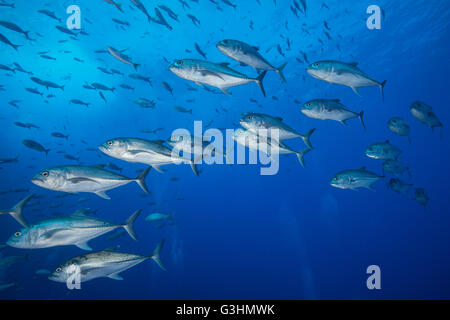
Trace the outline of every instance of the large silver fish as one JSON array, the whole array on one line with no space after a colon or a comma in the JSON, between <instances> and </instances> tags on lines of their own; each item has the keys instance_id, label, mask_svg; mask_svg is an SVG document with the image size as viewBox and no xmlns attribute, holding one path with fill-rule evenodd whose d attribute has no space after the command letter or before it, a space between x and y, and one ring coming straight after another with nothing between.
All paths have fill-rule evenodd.
<instances>
[{"instance_id":1,"label":"large silver fish","mask_svg":"<svg viewBox=\"0 0 450 320\"><path fill-rule=\"evenodd\" d=\"M163 165L184 163L189 162L194 173L194 174L198 176L198 172L194 160L184 158L179 156L176 152L172 152L172 149L163 144L166 142L162 140L148 140L137 138L123 137L121 138L117 138L111 139L100 145L99 148L102 152L112 157L122 160L135 163L143 163L149 165L159 172L163 172L159 167Z\"/></svg>"},{"instance_id":2,"label":"large silver fish","mask_svg":"<svg viewBox=\"0 0 450 320\"><path fill-rule=\"evenodd\" d=\"M259 48L248 44L238 40L226 39L217 43L216 46L222 53L231 58L239 62L244 65L248 65L254 68L256 71L261 70L271 70L275 71L279 75L283 82L287 82L282 72L287 63L284 64L277 68L271 65L259 52Z\"/></svg>"},{"instance_id":3,"label":"large silver fish","mask_svg":"<svg viewBox=\"0 0 450 320\"><path fill-rule=\"evenodd\" d=\"M193 59L184 59L182 60L177 60L169 66L170 71L171 71L178 76L184 79L192 81L201 86L204 84L218 88L225 94L229 95L228 89L237 86L251 82L255 82L260 88L264 96L266 96L265 90L263 86L263 79L267 71L263 71L257 78L250 78L243 74L228 67L229 63L214 63L206 61Z\"/></svg>"},{"instance_id":4,"label":"large silver fish","mask_svg":"<svg viewBox=\"0 0 450 320\"><path fill-rule=\"evenodd\" d=\"M388 121L387 125L390 130L395 133L401 136L407 136L409 143L411 143L410 134L410 127L406 121L402 118L398 117L393 117Z\"/></svg>"},{"instance_id":5,"label":"large silver fish","mask_svg":"<svg viewBox=\"0 0 450 320\"><path fill-rule=\"evenodd\" d=\"M368 76L368 75L358 68L358 63L355 62L351 63L346 63L338 61L328 60L311 63L307 68L308 73L315 78L331 83L345 85L351 87L355 93L359 95L358 88L372 86L379 86L384 101L384 87L387 81L379 82L377 81Z\"/></svg>"},{"instance_id":6,"label":"large silver fish","mask_svg":"<svg viewBox=\"0 0 450 320\"><path fill-rule=\"evenodd\" d=\"M309 148L301 151L297 151L292 149L280 141L270 139L270 137L262 137L248 130L238 129L233 132L232 137L236 142L252 150L258 151L258 150L263 152L270 156L274 150L279 154L296 154L298 160L303 167L305 167L304 158L305 155L313 149Z\"/></svg>"},{"instance_id":7,"label":"large silver fish","mask_svg":"<svg viewBox=\"0 0 450 320\"><path fill-rule=\"evenodd\" d=\"M304 134L301 134L283 122L283 119L279 117L274 117L266 114L256 113L246 113L240 120L240 124L246 129L256 134L262 129L271 130L277 129L279 136L279 140L284 140L296 138L300 137L309 148L313 148L310 141L310 137L315 130L315 127Z\"/></svg>"},{"instance_id":8,"label":"large silver fish","mask_svg":"<svg viewBox=\"0 0 450 320\"><path fill-rule=\"evenodd\" d=\"M364 166L359 169L353 170L345 170L336 174L332 179L330 183L331 186L342 189L351 189L366 188L374 191L372 185L385 176L380 176L367 170L365 166Z\"/></svg>"},{"instance_id":9,"label":"large silver fish","mask_svg":"<svg viewBox=\"0 0 450 320\"><path fill-rule=\"evenodd\" d=\"M133 228L134 222L142 210L135 211L124 224L115 224L83 215L88 210L82 209L67 217L59 217L41 221L19 231L12 235L8 240L7 244L12 247L26 249L35 249L69 245L75 245L81 249L86 250L92 250L88 244L89 241L111 231L123 227L134 240L138 240Z\"/></svg>"},{"instance_id":10,"label":"large silver fish","mask_svg":"<svg viewBox=\"0 0 450 320\"><path fill-rule=\"evenodd\" d=\"M134 179L126 177L122 175L108 171L98 167L76 165L70 166L58 166L45 169L34 176L31 180L34 184L47 189L64 192L73 193L85 192L94 193L105 199L111 199L105 192L109 190L132 182L136 182L140 186L144 192L149 193L145 183L145 179L150 169L149 167L141 173L138 177Z\"/></svg>"},{"instance_id":11,"label":"large silver fish","mask_svg":"<svg viewBox=\"0 0 450 320\"><path fill-rule=\"evenodd\" d=\"M441 139L442 137L442 131L443 125L438 118L434 112L431 106L430 106L424 102L419 101L415 101L410 107L410 111L412 115L422 123L427 125L428 126L434 131L434 127L440 127L441 129Z\"/></svg>"},{"instance_id":12,"label":"large silver fish","mask_svg":"<svg viewBox=\"0 0 450 320\"><path fill-rule=\"evenodd\" d=\"M366 127L363 120L364 110L359 113L354 112L348 109L341 103L339 99L317 99L306 102L301 108L301 112L307 116L314 119L327 120L334 120L339 122L347 126L347 120L354 118L359 118L364 128Z\"/></svg>"},{"instance_id":13,"label":"large silver fish","mask_svg":"<svg viewBox=\"0 0 450 320\"><path fill-rule=\"evenodd\" d=\"M367 157L379 160L396 160L402 152L402 151L390 143L388 139L384 142L380 142L374 143L370 145L366 148L365 154Z\"/></svg>"},{"instance_id":14,"label":"large silver fish","mask_svg":"<svg viewBox=\"0 0 450 320\"><path fill-rule=\"evenodd\" d=\"M160 258L160 252L164 243L163 239L154 251L152 255L141 255L119 252L112 250L106 250L98 252L90 253L73 258L68 260L59 266L49 275L49 279L53 281L65 283L77 268L79 268L80 274L80 281L83 282L98 278L105 277L116 280L123 280L120 273L150 258L152 259L164 270L166 270Z\"/></svg>"}]
</instances>

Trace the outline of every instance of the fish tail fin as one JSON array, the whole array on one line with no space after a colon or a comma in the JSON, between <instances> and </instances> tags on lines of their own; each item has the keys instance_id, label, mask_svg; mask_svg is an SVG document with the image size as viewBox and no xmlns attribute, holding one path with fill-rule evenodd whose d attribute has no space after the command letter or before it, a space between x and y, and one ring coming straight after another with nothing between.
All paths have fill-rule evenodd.
<instances>
[{"instance_id":1,"label":"fish tail fin","mask_svg":"<svg viewBox=\"0 0 450 320\"><path fill-rule=\"evenodd\" d=\"M31 40L29 37L29 32L31 31L24 31L24 36L25 34L26 39Z\"/></svg>"},{"instance_id":2,"label":"fish tail fin","mask_svg":"<svg viewBox=\"0 0 450 320\"><path fill-rule=\"evenodd\" d=\"M381 95L382 93L382 99L384 103L384 87L387 81L388 80L384 80L380 85Z\"/></svg>"},{"instance_id":3,"label":"fish tail fin","mask_svg":"<svg viewBox=\"0 0 450 320\"><path fill-rule=\"evenodd\" d=\"M263 84L263 80L267 72L267 70L265 70L256 78L254 80L258 85L264 96L265 97L266 97L266 93Z\"/></svg>"},{"instance_id":4,"label":"fish tail fin","mask_svg":"<svg viewBox=\"0 0 450 320\"><path fill-rule=\"evenodd\" d=\"M364 110L362 110L359 114L359 118L361 122L364 129L366 129L366 128L363 117L364 113Z\"/></svg>"},{"instance_id":5,"label":"fish tail fin","mask_svg":"<svg viewBox=\"0 0 450 320\"><path fill-rule=\"evenodd\" d=\"M304 157L305 155L313 149L307 148L309 149L306 149L302 151L296 153L297 157L299 161L303 168L304 166L305 168Z\"/></svg>"},{"instance_id":6,"label":"fish tail fin","mask_svg":"<svg viewBox=\"0 0 450 320\"><path fill-rule=\"evenodd\" d=\"M44 151L47 157L49 151L51 151L51 149L45 149Z\"/></svg>"},{"instance_id":7,"label":"fish tail fin","mask_svg":"<svg viewBox=\"0 0 450 320\"><path fill-rule=\"evenodd\" d=\"M312 144L311 146L310 138L312 134L316 129L314 128L310 130L306 133L307 134L301 135L301 137L305 144L309 149L313 149Z\"/></svg>"},{"instance_id":8,"label":"fish tail fin","mask_svg":"<svg viewBox=\"0 0 450 320\"><path fill-rule=\"evenodd\" d=\"M64 89L65 85L63 85L59 88L63 91L64 91Z\"/></svg>"},{"instance_id":9,"label":"fish tail fin","mask_svg":"<svg viewBox=\"0 0 450 320\"><path fill-rule=\"evenodd\" d=\"M188 114L189 112L192 116L192 109L190 109L189 111L188 109Z\"/></svg>"},{"instance_id":10,"label":"fish tail fin","mask_svg":"<svg viewBox=\"0 0 450 320\"><path fill-rule=\"evenodd\" d=\"M150 193L146 185L145 180L145 179L151 168L152 167L149 167L145 169L135 180L144 192L148 193L146 194Z\"/></svg>"},{"instance_id":11,"label":"fish tail fin","mask_svg":"<svg viewBox=\"0 0 450 320\"><path fill-rule=\"evenodd\" d=\"M136 211L128 218L123 226L123 227L127 232L133 240L138 241L137 236L134 230L133 225L135 221L138 217L142 211L142 209L140 209Z\"/></svg>"},{"instance_id":12,"label":"fish tail fin","mask_svg":"<svg viewBox=\"0 0 450 320\"><path fill-rule=\"evenodd\" d=\"M168 219L172 221L174 221L173 217L174 213L173 212L169 214Z\"/></svg>"},{"instance_id":13,"label":"fish tail fin","mask_svg":"<svg viewBox=\"0 0 450 320\"><path fill-rule=\"evenodd\" d=\"M13 48L17 51L18 51L18 47L21 47L23 45L18 45L12 44Z\"/></svg>"},{"instance_id":14,"label":"fish tail fin","mask_svg":"<svg viewBox=\"0 0 450 320\"><path fill-rule=\"evenodd\" d=\"M122 12L123 12L122 5L122 4L117 3L116 6L117 4L117 9Z\"/></svg>"},{"instance_id":15,"label":"fish tail fin","mask_svg":"<svg viewBox=\"0 0 450 320\"><path fill-rule=\"evenodd\" d=\"M190 161L190 165L192 170L196 176L199 176L199 173L197 167L195 163L195 160L191 160L193 161Z\"/></svg>"},{"instance_id":16,"label":"fish tail fin","mask_svg":"<svg viewBox=\"0 0 450 320\"><path fill-rule=\"evenodd\" d=\"M136 71L137 71L139 66L140 66L140 64L134 63L133 66Z\"/></svg>"},{"instance_id":17,"label":"fish tail fin","mask_svg":"<svg viewBox=\"0 0 450 320\"><path fill-rule=\"evenodd\" d=\"M286 82L286 80L283 73L283 70L287 64L287 62L286 62L275 70L279 76L282 80L284 82Z\"/></svg>"},{"instance_id":18,"label":"fish tail fin","mask_svg":"<svg viewBox=\"0 0 450 320\"><path fill-rule=\"evenodd\" d=\"M33 193L22 200L9 210L4 211L0 211L0 214L9 214L24 227L28 227L28 226L22 214L22 212L23 208L26 204L34 195Z\"/></svg>"},{"instance_id":19,"label":"fish tail fin","mask_svg":"<svg viewBox=\"0 0 450 320\"><path fill-rule=\"evenodd\" d=\"M158 245L153 252L153 254L151 257L159 266L162 270L166 271L166 269L163 264L160 258L160 252L164 244L165 240L164 238Z\"/></svg>"}]
</instances>

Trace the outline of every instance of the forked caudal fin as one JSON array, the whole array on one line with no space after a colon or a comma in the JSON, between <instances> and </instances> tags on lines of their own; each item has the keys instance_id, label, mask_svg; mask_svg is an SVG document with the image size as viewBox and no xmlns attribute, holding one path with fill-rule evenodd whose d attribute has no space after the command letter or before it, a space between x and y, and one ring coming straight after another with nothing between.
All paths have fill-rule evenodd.
<instances>
[{"instance_id":1,"label":"forked caudal fin","mask_svg":"<svg viewBox=\"0 0 450 320\"><path fill-rule=\"evenodd\" d=\"M283 70L287 64L287 62L286 62L275 70L280 77L283 82L286 82L286 80L283 73Z\"/></svg>"},{"instance_id":2,"label":"forked caudal fin","mask_svg":"<svg viewBox=\"0 0 450 320\"><path fill-rule=\"evenodd\" d=\"M266 93L263 84L263 80L267 72L267 70L265 70L256 78L253 80L257 83L261 90L264 96L265 97L266 97Z\"/></svg>"},{"instance_id":3,"label":"forked caudal fin","mask_svg":"<svg viewBox=\"0 0 450 320\"><path fill-rule=\"evenodd\" d=\"M306 149L302 151L296 153L297 157L299 161L303 168L304 166L305 168L304 157L305 155L313 149L307 148L309 149Z\"/></svg>"},{"instance_id":4,"label":"forked caudal fin","mask_svg":"<svg viewBox=\"0 0 450 320\"><path fill-rule=\"evenodd\" d=\"M160 243L155 249L152 256L151 257L160 267L162 269L165 271L166 271L166 269L163 264L160 258L160 252L164 244L165 240L164 238Z\"/></svg>"},{"instance_id":5,"label":"forked caudal fin","mask_svg":"<svg viewBox=\"0 0 450 320\"><path fill-rule=\"evenodd\" d=\"M9 210L4 210L0 211L0 214L9 214L17 221L23 226L27 228L28 226L22 214L22 212L23 208L26 204L34 195L33 193L22 200Z\"/></svg>"},{"instance_id":6,"label":"forked caudal fin","mask_svg":"<svg viewBox=\"0 0 450 320\"><path fill-rule=\"evenodd\" d=\"M359 114L359 118L361 122L364 129L366 129L366 127L363 119L364 111L363 109Z\"/></svg>"},{"instance_id":7,"label":"forked caudal fin","mask_svg":"<svg viewBox=\"0 0 450 320\"><path fill-rule=\"evenodd\" d=\"M388 80L384 80L380 85L381 95L382 93L382 99L384 103L384 87L387 81Z\"/></svg>"},{"instance_id":8,"label":"forked caudal fin","mask_svg":"<svg viewBox=\"0 0 450 320\"><path fill-rule=\"evenodd\" d=\"M139 209L132 214L123 225L123 227L127 232L130 236L130 237L136 241L138 240L137 237L137 236L133 228L133 225L135 221L142 211L142 209Z\"/></svg>"},{"instance_id":9,"label":"forked caudal fin","mask_svg":"<svg viewBox=\"0 0 450 320\"><path fill-rule=\"evenodd\" d=\"M143 191L147 193L147 194L150 193L146 185L145 180L145 179L151 168L152 167L148 167L135 179L133 180L141 187Z\"/></svg>"},{"instance_id":10,"label":"forked caudal fin","mask_svg":"<svg viewBox=\"0 0 450 320\"><path fill-rule=\"evenodd\" d=\"M191 165L192 170L196 176L199 176L199 173L197 167L195 163L195 158L194 160L190 162L190 167Z\"/></svg>"},{"instance_id":11,"label":"forked caudal fin","mask_svg":"<svg viewBox=\"0 0 450 320\"><path fill-rule=\"evenodd\" d=\"M307 134L301 135L301 137L305 144L309 149L313 149L312 144L311 146L310 138L312 134L316 129L314 128L310 130L306 133Z\"/></svg>"}]
</instances>

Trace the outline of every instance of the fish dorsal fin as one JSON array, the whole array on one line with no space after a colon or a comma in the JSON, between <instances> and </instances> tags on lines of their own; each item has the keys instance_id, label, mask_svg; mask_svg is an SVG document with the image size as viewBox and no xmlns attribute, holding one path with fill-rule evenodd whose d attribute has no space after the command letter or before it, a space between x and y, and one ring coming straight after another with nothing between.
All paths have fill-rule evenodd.
<instances>
[{"instance_id":1,"label":"fish dorsal fin","mask_svg":"<svg viewBox=\"0 0 450 320\"><path fill-rule=\"evenodd\" d=\"M253 49L257 51L261 50L260 49L260 48L256 46L252 46Z\"/></svg>"},{"instance_id":2,"label":"fish dorsal fin","mask_svg":"<svg viewBox=\"0 0 450 320\"><path fill-rule=\"evenodd\" d=\"M163 140L154 140L154 142L161 145L165 143L167 141Z\"/></svg>"},{"instance_id":3,"label":"fish dorsal fin","mask_svg":"<svg viewBox=\"0 0 450 320\"><path fill-rule=\"evenodd\" d=\"M280 121L283 121L283 118L281 117L274 117L274 119L276 119Z\"/></svg>"},{"instance_id":4,"label":"fish dorsal fin","mask_svg":"<svg viewBox=\"0 0 450 320\"><path fill-rule=\"evenodd\" d=\"M350 65L354 67L357 67L358 66L358 62L351 62L347 64Z\"/></svg>"},{"instance_id":5,"label":"fish dorsal fin","mask_svg":"<svg viewBox=\"0 0 450 320\"><path fill-rule=\"evenodd\" d=\"M366 170L366 166L362 166L359 170L361 170L365 171Z\"/></svg>"},{"instance_id":6,"label":"fish dorsal fin","mask_svg":"<svg viewBox=\"0 0 450 320\"><path fill-rule=\"evenodd\" d=\"M88 244L87 242L82 242L80 243L76 243L75 245L79 248L85 250L92 251L92 249Z\"/></svg>"},{"instance_id":7,"label":"fish dorsal fin","mask_svg":"<svg viewBox=\"0 0 450 320\"><path fill-rule=\"evenodd\" d=\"M335 102L339 102L342 100L338 99L331 99L331 101Z\"/></svg>"},{"instance_id":8,"label":"fish dorsal fin","mask_svg":"<svg viewBox=\"0 0 450 320\"><path fill-rule=\"evenodd\" d=\"M73 216L79 216L84 217L86 213L91 209L88 208L82 208L84 209L80 209L76 211L71 215Z\"/></svg>"},{"instance_id":9,"label":"fish dorsal fin","mask_svg":"<svg viewBox=\"0 0 450 320\"><path fill-rule=\"evenodd\" d=\"M117 273L113 274L112 274L107 277L114 280L123 280L123 278Z\"/></svg>"},{"instance_id":10,"label":"fish dorsal fin","mask_svg":"<svg viewBox=\"0 0 450 320\"><path fill-rule=\"evenodd\" d=\"M228 67L229 65L229 63L227 62L221 62L223 63L219 63L217 64L225 67Z\"/></svg>"}]
</instances>

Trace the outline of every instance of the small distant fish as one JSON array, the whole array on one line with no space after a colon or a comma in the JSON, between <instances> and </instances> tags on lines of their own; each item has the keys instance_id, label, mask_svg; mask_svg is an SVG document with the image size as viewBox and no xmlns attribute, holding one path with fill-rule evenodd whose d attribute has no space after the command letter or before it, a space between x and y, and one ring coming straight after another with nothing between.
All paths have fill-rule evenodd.
<instances>
[{"instance_id":1,"label":"small distant fish","mask_svg":"<svg viewBox=\"0 0 450 320\"><path fill-rule=\"evenodd\" d=\"M83 105L87 107L89 107L89 104L91 103L87 103L82 101L78 99L71 99L69 103L77 104L79 105Z\"/></svg>"},{"instance_id":2,"label":"small distant fish","mask_svg":"<svg viewBox=\"0 0 450 320\"><path fill-rule=\"evenodd\" d=\"M392 189L394 191L401 194L407 194L409 190L413 185L405 182L401 180L398 178L391 178L388 183L388 187Z\"/></svg>"},{"instance_id":3,"label":"small distant fish","mask_svg":"<svg viewBox=\"0 0 450 320\"><path fill-rule=\"evenodd\" d=\"M106 104L107 102L107 100L101 91L98 91L99 95Z\"/></svg>"},{"instance_id":4,"label":"small distant fish","mask_svg":"<svg viewBox=\"0 0 450 320\"><path fill-rule=\"evenodd\" d=\"M113 5L121 12L123 12L121 5L122 4L119 4L115 2L112 0L103 0L106 2Z\"/></svg>"},{"instance_id":5,"label":"small distant fish","mask_svg":"<svg viewBox=\"0 0 450 320\"><path fill-rule=\"evenodd\" d=\"M190 14L187 14L187 16L190 20L191 18L191 20L195 26L199 26L200 24L200 20L194 16Z\"/></svg>"},{"instance_id":6,"label":"small distant fish","mask_svg":"<svg viewBox=\"0 0 450 320\"><path fill-rule=\"evenodd\" d=\"M54 12L43 9L39 10L38 11L38 12L47 16L57 21L62 22L61 19L56 17Z\"/></svg>"},{"instance_id":7,"label":"small distant fish","mask_svg":"<svg viewBox=\"0 0 450 320\"><path fill-rule=\"evenodd\" d=\"M69 135L65 135L59 132L53 132L52 131L51 136L64 139L68 140Z\"/></svg>"},{"instance_id":8,"label":"small distant fish","mask_svg":"<svg viewBox=\"0 0 450 320\"><path fill-rule=\"evenodd\" d=\"M430 199L423 188L416 188L414 193L414 197L413 200L414 200L421 205L423 205L425 209L426 209L428 202Z\"/></svg>"},{"instance_id":9,"label":"small distant fish","mask_svg":"<svg viewBox=\"0 0 450 320\"><path fill-rule=\"evenodd\" d=\"M25 88L25 90L31 93L36 94L43 96L43 93L38 91L36 88Z\"/></svg>"},{"instance_id":10,"label":"small distant fish","mask_svg":"<svg viewBox=\"0 0 450 320\"><path fill-rule=\"evenodd\" d=\"M44 152L47 156L50 149L46 149L39 143L33 140L26 139L22 141L23 145L26 146L26 147L39 152Z\"/></svg>"},{"instance_id":11,"label":"small distant fish","mask_svg":"<svg viewBox=\"0 0 450 320\"><path fill-rule=\"evenodd\" d=\"M2 42L12 47L13 48L17 51L19 49L17 48L21 46L22 45L17 45L10 42L4 35L0 33L0 42Z\"/></svg>"},{"instance_id":12,"label":"small distant fish","mask_svg":"<svg viewBox=\"0 0 450 320\"><path fill-rule=\"evenodd\" d=\"M110 91L114 92L115 88L110 88L100 83L99 83L96 82L91 84L92 87L98 90L109 91Z\"/></svg>"},{"instance_id":13,"label":"small distant fish","mask_svg":"<svg viewBox=\"0 0 450 320\"><path fill-rule=\"evenodd\" d=\"M398 175L401 174L403 174L406 170L411 178L411 173L409 168L405 165L396 160L392 160L388 159L389 160L385 160L382 165L383 170L383 174L385 172L387 172Z\"/></svg>"},{"instance_id":14,"label":"small distant fish","mask_svg":"<svg viewBox=\"0 0 450 320\"><path fill-rule=\"evenodd\" d=\"M163 81L162 83L161 81L161 84L165 89L171 93L172 96L173 94L173 90L169 84L167 82Z\"/></svg>"},{"instance_id":15,"label":"small distant fish","mask_svg":"<svg viewBox=\"0 0 450 320\"><path fill-rule=\"evenodd\" d=\"M126 84L120 84L120 87L126 89L130 90L134 90L134 87L132 87Z\"/></svg>"},{"instance_id":16,"label":"small distant fish","mask_svg":"<svg viewBox=\"0 0 450 320\"><path fill-rule=\"evenodd\" d=\"M77 36L78 35L69 29L65 27L61 26L56 26L56 30L57 28L60 32L68 34L73 36ZM78 40L79 39L73 38L74 40Z\"/></svg>"},{"instance_id":17,"label":"small distant fish","mask_svg":"<svg viewBox=\"0 0 450 320\"><path fill-rule=\"evenodd\" d=\"M169 214L159 213L152 213L145 218L146 221L151 222L157 222L165 220L173 220L173 213Z\"/></svg>"},{"instance_id":18,"label":"small distant fish","mask_svg":"<svg viewBox=\"0 0 450 320\"><path fill-rule=\"evenodd\" d=\"M30 40L30 39L28 35L29 31L26 31L22 30L19 26L14 23L6 21L0 21L0 26L2 26L16 32L21 33L24 35L25 35L26 39Z\"/></svg>"},{"instance_id":19,"label":"small distant fish","mask_svg":"<svg viewBox=\"0 0 450 320\"><path fill-rule=\"evenodd\" d=\"M134 63L132 62L130 57L122 53L113 47L107 46L107 49L110 54L115 58L120 61L126 64L131 65L133 66L136 71L140 65L141 64Z\"/></svg>"},{"instance_id":20,"label":"small distant fish","mask_svg":"<svg viewBox=\"0 0 450 320\"><path fill-rule=\"evenodd\" d=\"M196 51L205 59L207 59L206 54L203 52L197 42L194 43Z\"/></svg>"},{"instance_id":21,"label":"small distant fish","mask_svg":"<svg viewBox=\"0 0 450 320\"><path fill-rule=\"evenodd\" d=\"M144 98L137 98L139 99L135 99L133 102L139 105L140 107L145 108L154 108L156 104L153 100L151 100Z\"/></svg>"},{"instance_id":22,"label":"small distant fish","mask_svg":"<svg viewBox=\"0 0 450 320\"><path fill-rule=\"evenodd\" d=\"M146 77L139 74L129 74L129 77L136 80L139 80L149 83L150 86L152 86L152 81L151 83L150 77Z\"/></svg>"},{"instance_id":23,"label":"small distant fish","mask_svg":"<svg viewBox=\"0 0 450 320\"><path fill-rule=\"evenodd\" d=\"M188 113L192 114L192 109L187 109L180 106L174 106L174 109L179 112L184 113Z\"/></svg>"}]
</instances>

